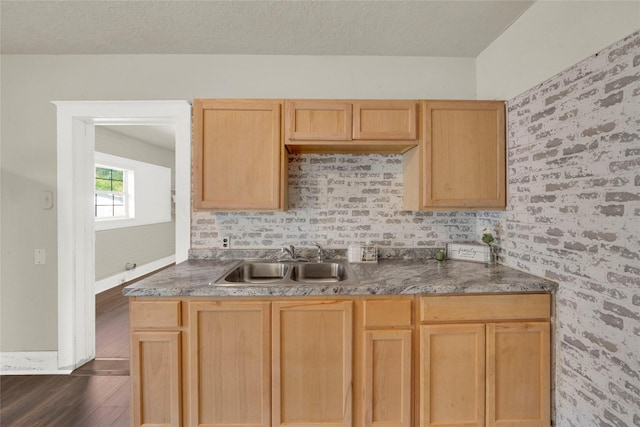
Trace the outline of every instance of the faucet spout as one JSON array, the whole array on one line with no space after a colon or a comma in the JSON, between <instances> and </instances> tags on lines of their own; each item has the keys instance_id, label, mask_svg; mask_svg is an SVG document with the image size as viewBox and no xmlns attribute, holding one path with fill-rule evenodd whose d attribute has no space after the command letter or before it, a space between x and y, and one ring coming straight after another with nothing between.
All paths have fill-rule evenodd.
<instances>
[{"instance_id":1,"label":"faucet spout","mask_svg":"<svg viewBox=\"0 0 640 427\"><path fill-rule=\"evenodd\" d=\"M318 248L317 253L317 262L323 262L324 260L324 250L322 246L318 243L317 243L314 245Z\"/></svg>"},{"instance_id":2,"label":"faucet spout","mask_svg":"<svg viewBox=\"0 0 640 427\"><path fill-rule=\"evenodd\" d=\"M293 261L297 260L296 255L296 251L294 246L290 245L287 249L287 247L283 247L281 250L281 255L279 259L280 260L285 260L289 259Z\"/></svg>"}]
</instances>

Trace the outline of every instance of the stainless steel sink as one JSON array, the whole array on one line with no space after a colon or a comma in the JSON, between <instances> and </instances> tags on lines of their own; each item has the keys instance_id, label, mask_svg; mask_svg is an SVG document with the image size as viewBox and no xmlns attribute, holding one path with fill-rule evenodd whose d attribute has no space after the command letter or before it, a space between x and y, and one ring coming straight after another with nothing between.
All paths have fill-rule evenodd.
<instances>
[{"instance_id":1,"label":"stainless steel sink","mask_svg":"<svg viewBox=\"0 0 640 427\"><path fill-rule=\"evenodd\" d=\"M220 279L209 283L213 286L265 286L305 284L326 284L335 283L343 285L358 284L357 278L346 260L332 260L323 262L290 262L244 261L234 267Z\"/></svg>"},{"instance_id":2,"label":"stainless steel sink","mask_svg":"<svg viewBox=\"0 0 640 427\"><path fill-rule=\"evenodd\" d=\"M345 280L347 276L346 269L343 264L335 262L324 262L322 263L300 263L294 266L291 275L291 280L298 282L316 283L339 282Z\"/></svg>"},{"instance_id":3,"label":"stainless steel sink","mask_svg":"<svg viewBox=\"0 0 640 427\"><path fill-rule=\"evenodd\" d=\"M256 283L260 284L277 282L282 280L288 272L289 268L288 264L282 263L252 262L245 262L231 270L230 272L225 275L224 280L233 283Z\"/></svg>"}]
</instances>

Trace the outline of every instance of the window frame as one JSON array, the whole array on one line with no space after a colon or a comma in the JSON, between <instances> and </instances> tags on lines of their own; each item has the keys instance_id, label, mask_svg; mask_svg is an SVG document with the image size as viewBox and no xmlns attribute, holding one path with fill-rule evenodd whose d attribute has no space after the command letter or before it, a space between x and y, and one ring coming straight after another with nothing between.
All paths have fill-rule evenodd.
<instances>
[{"instance_id":1,"label":"window frame","mask_svg":"<svg viewBox=\"0 0 640 427\"><path fill-rule=\"evenodd\" d=\"M170 222L172 221L171 206L171 168L95 151L94 162L94 226L96 231L115 229ZM123 217L99 219L95 217L95 167L99 165L131 172L125 185L125 190L129 203L129 217ZM166 195L156 192L159 188L163 194L166 189Z\"/></svg>"},{"instance_id":2,"label":"window frame","mask_svg":"<svg viewBox=\"0 0 640 427\"><path fill-rule=\"evenodd\" d=\"M122 172L122 191L106 190L99 190L94 188L94 217L95 221L106 221L123 220L135 218L135 191L134 187L135 177L134 171L102 162L95 162L94 171L99 168ZM120 195L123 202L124 215L101 216L97 216L98 206L109 206L107 205L98 205L97 195ZM95 185L98 179L104 179L98 177L96 172L94 175ZM117 206L113 204L110 206L114 207ZM115 180L111 179L112 183Z\"/></svg>"}]
</instances>

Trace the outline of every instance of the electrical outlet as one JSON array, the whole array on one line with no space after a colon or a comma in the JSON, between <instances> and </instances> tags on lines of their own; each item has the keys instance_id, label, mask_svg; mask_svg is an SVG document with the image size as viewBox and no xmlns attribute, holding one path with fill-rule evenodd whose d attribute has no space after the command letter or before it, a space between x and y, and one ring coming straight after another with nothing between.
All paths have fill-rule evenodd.
<instances>
[{"instance_id":1,"label":"electrical outlet","mask_svg":"<svg viewBox=\"0 0 640 427\"><path fill-rule=\"evenodd\" d=\"M223 237L222 240L222 248L227 249L229 249L231 246L231 242L229 237Z\"/></svg>"}]
</instances>

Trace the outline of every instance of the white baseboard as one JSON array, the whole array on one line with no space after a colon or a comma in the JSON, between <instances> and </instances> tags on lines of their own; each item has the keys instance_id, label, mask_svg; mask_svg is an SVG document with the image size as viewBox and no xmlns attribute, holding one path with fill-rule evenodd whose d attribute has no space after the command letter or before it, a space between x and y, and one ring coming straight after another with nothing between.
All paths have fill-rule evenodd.
<instances>
[{"instance_id":1,"label":"white baseboard","mask_svg":"<svg viewBox=\"0 0 640 427\"><path fill-rule=\"evenodd\" d=\"M94 288L96 294L100 293L134 279L138 278L175 262L175 255L173 255L136 267L135 269L126 271L109 277L96 282Z\"/></svg>"},{"instance_id":2,"label":"white baseboard","mask_svg":"<svg viewBox=\"0 0 640 427\"><path fill-rule=\"evenodd\" d=\"M63 375L69 374L72 370L58 368L58 351L34 351L30 352L0 352L0 375L50 375L54 374Z\"/></svg>"}]
</instances>

